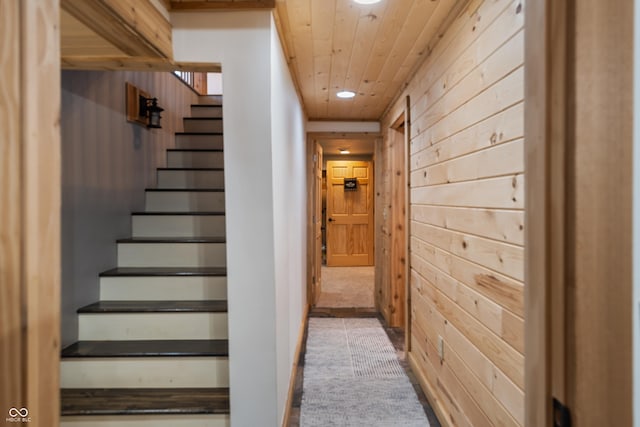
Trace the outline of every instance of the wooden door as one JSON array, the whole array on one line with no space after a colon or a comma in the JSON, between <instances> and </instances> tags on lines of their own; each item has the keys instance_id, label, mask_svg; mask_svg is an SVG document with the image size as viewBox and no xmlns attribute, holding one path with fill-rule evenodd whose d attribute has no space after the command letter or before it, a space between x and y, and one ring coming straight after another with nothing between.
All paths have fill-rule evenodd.
<instances>
[{"instance_id":1,"label":"wooden door","mask_svg":"<svg viewBox=\"0 0 640 427\"><path fill-rule=\"evenodd\" d=\"M314 183L313 196L313 224L314 244L312 269L313 281L313 305L317 304L321 291L321 277L322 255L322 182L323 160L323 150L319 143L315 141L314 154L314 164L313 179Z\"/></svg>"},{"instance_id":2,"label":"wooden door","mask_svg":"<svg viewBox=\"0 0 640 427\"><path fill-rule=\"evenodd\" d=\"M368 266L373 265L373 180L371 163L366 161L327 161L327 266ZM345 179L355 178L357 183L355 189L345 191Z\"/></svg>"}]
</instances>

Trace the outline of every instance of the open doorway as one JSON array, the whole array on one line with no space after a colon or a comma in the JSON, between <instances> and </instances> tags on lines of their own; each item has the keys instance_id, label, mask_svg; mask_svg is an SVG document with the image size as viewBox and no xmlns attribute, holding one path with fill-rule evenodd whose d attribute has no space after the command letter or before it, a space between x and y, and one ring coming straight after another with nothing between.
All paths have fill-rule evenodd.
<instances>
[{"instance_id":1,"label":"open doorway","mask_svg":"<svg viewBox=\"0 0 640 427\"><path fill-rule=\"evenodd\" d=\"M310 224L312 240L310 251L310 305L321 308L362 309L375 310L374 286L375 282L374 189L374 154L377 136L366 134L314 134L309 137L310 168L311 174L310 203L311 207Z\"/></svg>"}]
</instances>

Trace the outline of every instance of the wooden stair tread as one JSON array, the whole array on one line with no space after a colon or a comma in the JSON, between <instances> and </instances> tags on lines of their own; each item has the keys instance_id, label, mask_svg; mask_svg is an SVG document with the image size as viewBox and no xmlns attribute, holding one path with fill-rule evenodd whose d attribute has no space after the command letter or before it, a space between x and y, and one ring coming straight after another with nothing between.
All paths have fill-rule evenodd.
<instances>
[{"instance_id":1,"label":"wooden stair tread","mask_svg":"<svg viewBox=\"0 0 640 427\"><path fill-rule=\"evenodd\" d=\"M223 135L223 132L175 132L175 135Z\"/></svg>"},{"instance_id":2,"label":"wooden stair tread","mask_svg":"<svg viewBox=\"0 0 640 427\"><path fill-rule=\"evenodd\" d=\"M100 274L101 277L126 277L165 276L216 276L221 277L227 274L226 268L222 267L121 267L108 270Z\"/></svg>"},{"instance_id":3,"label":"wooden stair tread","mask_svg":"<svg viewBox=\"0 0 640 427\"><path fill-rule=\"evenodd\" d=\"M222 105L212 104L191 104L191 107L202 108L212 108L210 107L218 108L222 108Z\"/></svg>"},{"instance_id":4,"label":"wooden stair tread","mask_svg":"<svg viewBox=\"0 0 640 427\"><path fill-rule=\"evenodd\" d=\"M206 212L201 212L133 212L132 215L135 216L224 216L226 212L222 211L216 211Z\"/></svg>"},{"instance_id":5,"label":"wooden stair tread","mask_svg":"<svg viewBox=\"0 0 640 427\"><path fill-rule=\"evenodd\" d=\"M182 149L176 148L172 149L168 149L167 151L172 152L221 152L225 151L223 149L203 148L191 148L193 149L186 148Z\"/></svg>"},{"instance_id":6,"label":"wooden stair tread","mask_svg":"<svg viewBox=\"0 0 640 427\"><path fill-rule=\"evenodd\" d=\"M84 415L114 415L157 414L229 414L229 388L166 388L150 389L128 388L118 388L116 389L61 389L61 416Z\"/></svg>"},{"instance_id":7,"label":"wooden stair tread","mask_svg":"<svg viewBox=\"0 0 640 427\"><path fill-rule=\"evenodd\" d=\"M185 117L182 119L187 120L221 120L224 118L220 117Z\"/></svg>"},{"instance_id":8,"label":"wooden stair tread","mask_svg":"<svg viewBox=\"0 0 640 427\"><path fill-rule=\"evenodd\" d=\"M141 313L164 312L215 312L222 313L227 311L227 301L221 300L191 300L169 301L146 301L108 300L106 301L101 301L82 307L77 310L78 313Z\"/></svg>"},{"instance_id":9,"label":"wooden stair tread","mask_svg":"<svg viewBox=\"0 0 640 427\"><path fill-rule=\"evenodd\" d=\"M207 356L228 357L228 340L125 340L123 341L79 341L63 349L61 355L64 358L113 357L140 357Z\"/></svg>"},{"instance_id":10,"label":"wooden stair tread","mask_svg":"<svg viewBox=\"0 0 640 427\"><path fill-rule=\"evenodd\" d=\"M182 188L178 189L170 188L149 188L144 191L151 192L224 192L224 189L214 188Z\"/></svg>"},{"instance_id":11,"label":"wooden stair tread","mask_svg":"<svg viewBox=\"0 0 640 427\"><path fill-rule=\"evenodd\" d=\"M224 168L192 168L184 167L176 168L172 168L166 167L168 168L157 168L158 171L224 171Z\"/></svg>"},{"instance_id":12,"label":"wooden stair tread","mask_svg":"<svg viewBox=\"0 0 640 427\"><path fill-rule=\"evenodd\" d=\"M150 237L128 238L119 239L115 242L120 243L189 243L225 243L226 239L223 237L214 237L216 236L208 237L204 236L202 237Z\"/></svg>"}]
</instances>

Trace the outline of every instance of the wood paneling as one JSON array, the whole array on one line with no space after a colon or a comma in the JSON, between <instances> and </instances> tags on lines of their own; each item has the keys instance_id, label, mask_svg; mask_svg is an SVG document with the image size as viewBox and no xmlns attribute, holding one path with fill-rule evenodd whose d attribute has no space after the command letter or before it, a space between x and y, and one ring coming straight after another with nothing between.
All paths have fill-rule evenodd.
<instances>
[{"instance_id":1,"label":"wood paneling","mask_svg":"<svg viewBox=\"0 0 640 427\"><path fill-rule=\"evenodd\" d=\"M0 67L3 77L0 81L0 94L3 100L0 117L1 189L0 198L3 207L0 217L3 225L0 229L0 303L1 307L0 336L0 405L4 414L11 407L26 407L33 422L38 425L57 425L59 410L58 369L60 347L59 332L60 290L60 77L59 6L57 0L11 0L0 2Z\"/></svg>"},{"instance_id":2,"label":"wood paneling","mask_svg":"<svg viewBox=\"0 0 640 427\"><path fill-rule=\"evenodd\" d=\"M417 64L430 54L431 46L437 38L437 33L458 2L451 0L424 1L420 0L402 0L386 1L371 5L360 5L348 0L277 0L276 5L276 16L292 73L300 90L306 111L311 119L379 119L415 69ZM334 95L342 89L349 89L357 93L356 97L350 100L339 99Z\"/></svg>"},{"instance_id":3,"label":"wood paneling","mask_svg":"<svg viewBox=\"0 0 640 427\"><path fill-rule=\"evenodd\" d=\"M406 94L410 97L410 252L411 348L409 358L428 394L433 398L443 425L470 426L521 426L525 424L524 405L525 368L524 363L524 265L525 207L524 124L523 104L524 94L524 3L520 0L470 2L451 22L396 102L384 116L383 127L389 127L403 109ZM376 161L388 165L391 160L391 137L386 137L381 149L376 153ZM377 196L382 209L388 206L393 197L387 188ZM377 265L377 274L384 274L390 267L388 259L379 258L383 265ZM383 212L380 221L386 227L391 226ZM438 355L438 340L442 340L443 356ZM382 292L378 299L389 297Z\"/></svg>"},{"instance_id":4,"label":"wood paneling","mask_svg":"<svg viewBox=\"0 0 640 427\"><path fill-rule=\"evenodd\" d=\"M169 9L173 11L196 11L194 12L205 10L235 10L258 9L271 9L275 7L275 0L167 0L170 6Z\"/></svg>"},{"instance_id":5,"label":"wood paneling","mask_svg":"<svg viewBox=\"0 0 640 427\"><path fill-rule=\"evenodd\" d=\"M130 2L123 0L61 0L61 7L66 11L101 37L126 54L132 56L173 58L172 41L172 28L169 22L149 0L138 0L133 7Z\"/></svg>"}]
</instances>

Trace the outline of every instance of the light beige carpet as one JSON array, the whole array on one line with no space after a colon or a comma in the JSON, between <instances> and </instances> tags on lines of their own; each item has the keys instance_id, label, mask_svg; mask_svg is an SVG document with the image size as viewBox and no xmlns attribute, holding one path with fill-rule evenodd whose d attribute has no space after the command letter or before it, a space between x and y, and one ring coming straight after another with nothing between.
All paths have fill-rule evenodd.
<instances>
[{"instance_id":1,"label":"light beige carpet","mask_svg":"<svg viewBox=\"0 0 640 427\"><path fill-rule=\"evenodd\" d=\"M374 267L323 267L321 273L321 293L317 305L318 307L341 308L347 307L364 308L374 308Z\"/></svg>"}]
</instances>

